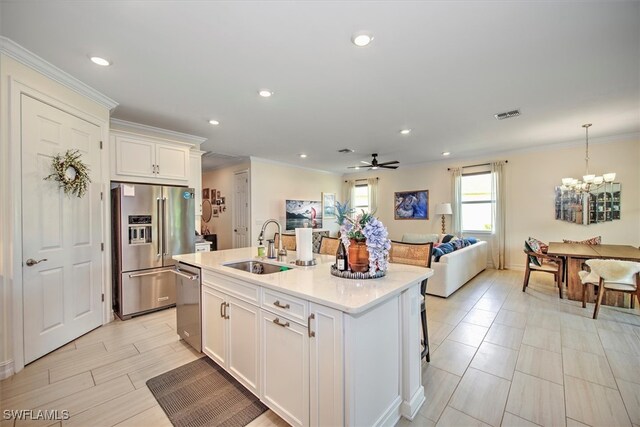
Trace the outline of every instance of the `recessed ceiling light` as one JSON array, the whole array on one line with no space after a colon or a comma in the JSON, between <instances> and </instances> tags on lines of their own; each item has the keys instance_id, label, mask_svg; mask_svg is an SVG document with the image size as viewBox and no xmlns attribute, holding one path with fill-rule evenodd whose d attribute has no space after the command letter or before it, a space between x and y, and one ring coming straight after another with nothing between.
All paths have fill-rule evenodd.
<instances>
[{"instance_id":1,"label":"recessed ceiling light","mask_svg":"<svg viewBox=\"0 0 640 427\"><path fill-rule=\"evenodd\" d=\"M356 46L361 47L367 46L373 40L373 36L363 33L357 33L352 36L352 41Z\"/></svg>"},{"instance_id":2,"label":"recessed ceiling light","mask_svg":"<svg viewBox=\"0 0 640 427\"><path fill-rule=\"evenodd\" d=\"M452 153L449 152L442 152L442 156L448 156Z\"/></svg>"},{"instance_id":3,"label":"recessed ceiling light","mask_svg":"<svg viewBox=\"0 0 640 427\"><path fill-rule=\"evenodd\" d=\"M411 129L402 129L400 132L400 134L405 135L409 134L411 131Z\"/></svg>"},{"instance_id":4,"label":"recessed ceiling light","mask_svg":"<svg viewBox=\"0 0 640 427\"><path fill-rule=\"evenodd\" d=\"M95 56L91 56L93 57L90 57L91 61L96 64L102 66L109 66L110 64L111 63L107 60L103 58Z\"/></svg>"},{"instance_id":5,"label":"recessed ceiling light","mask_svg":"<svg viewBox=\"0 0 640 427\"><path fill-rule=\"evenodd\" d=\"M218 121L214 119L210 120L209 121L210 124L215 126L219 125L219 121Z\"/></svg>"},{"instance_id":6,"label":"recessed ceiling light","mask_svg":"<svg viewBox=\"0 0 640 427\"><path fill-rule=\"evenodd\" d=\"M273 94L273 92L267 89L263 89L258 92L261 97L263 97L267 98L272 96Z\"/></svg>"},{"instance_id":7,"label":"recessed ceiling light","mask_svg":"<svg viewBox=\"0 0 640 427\"><path fill-rule=\"evenodd\" d=\"M307 158L307 155L305 154L300 154L300 156L299 154L300 158Z\"/></svg>"}]
</instances>

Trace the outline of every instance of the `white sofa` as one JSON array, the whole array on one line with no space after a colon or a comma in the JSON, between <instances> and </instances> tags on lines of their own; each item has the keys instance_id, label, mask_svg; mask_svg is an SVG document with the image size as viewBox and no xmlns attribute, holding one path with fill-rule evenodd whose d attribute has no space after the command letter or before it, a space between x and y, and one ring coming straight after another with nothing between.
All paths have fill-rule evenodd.
<instances>
[{"instance_id":1,"label":"white sofa","mask_svg":"<svg viewBox=\"0 0 640 427\"><path fill-rule=\"evenodd\" d=\"M427 294L447 297L453 293L478 274L487 268L487 259L488 243L485 241L479 241L474 244L444 255L440 258L439 262L432 261L431 267L434 271L434 275L428 280L427 289ZM432 238L424 239L415 235L410 235L404 234L402 242L419 243L433 240ZM441 240L441 235L437 240Z\"/></svg>"}]
</instances>

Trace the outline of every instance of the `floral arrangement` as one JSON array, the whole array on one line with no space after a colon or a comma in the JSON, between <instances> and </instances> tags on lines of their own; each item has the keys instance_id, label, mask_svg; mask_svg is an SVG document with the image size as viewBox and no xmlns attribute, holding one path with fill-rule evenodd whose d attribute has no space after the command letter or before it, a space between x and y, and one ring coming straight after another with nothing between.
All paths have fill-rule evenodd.
<instances>
[{"instance_id":1,"label":"floral arrangement","mask_svg":"<svg viewBox=\"0 0 640 427\"><path fill-rule=\"evenodd\" d=\"M384 224L370 213L363 211L353 216L354 210L349 208L349 202L342 203L336 202L335 207L337 222L340 226L341 241L348 250L352 239L358 242L365 241L369 255L369 274L374 275L378 270L382 271L386 271L388 266L388 257L391 243L388 237L388 232Z\"/></svg>"},{"instance_id":2,"label":"floral arrangement","mask_svg":"<svg viewBox=\"0 0 640 427\"><path fill-rule=\"evenodd\" d=\"M91 181L89 174L89 168L80 160L81 154L76 148L75 150L67 150L63 156L59 154L54 156L52 162L53 173L44 178L44 180L54 180L58 182L59 188L62 188L66 194L74 194L78 197L83 197L86 192Z\"/></svg>"}]
</instances>

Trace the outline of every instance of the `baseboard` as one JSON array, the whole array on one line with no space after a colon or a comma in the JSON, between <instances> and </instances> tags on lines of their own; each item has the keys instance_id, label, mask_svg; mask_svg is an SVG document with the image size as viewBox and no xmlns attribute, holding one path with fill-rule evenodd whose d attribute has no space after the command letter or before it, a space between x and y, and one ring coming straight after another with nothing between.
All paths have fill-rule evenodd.
<instances>
[{"instance_id":1,"label":"baseboard","mask_svg":"<svg viewBox=\"0 0 640 427\"><path fill-rule=\"evenodd\" d=\"M410 402L403 401L400 410L403 417L409 420L413 420L421 407L426 400L424 392L424 386L421 385L416 391L412 397Z\"/></svg>"},{"instance_id":2,"label":"baseboard","mask_svg":"<svg viewBox=\"0 0 640 427\"><path fill-rule=\"evenodd\" d=\"M374 426L385 427L392 427L396 425L398 421L401 417L400 409L401 405L401 397L398 395L394 401L384 413L374 424Z\"/></svg>"},{"instance_id":3,"label":"baseboard","mask_svg":"<svg viewBox=\"0 0 640 427\"><path fill-rule=\"evenodd\" d=\"M6 360L8 361L1 362L0 365L0 380L5 379L13 375L14 373L14 361L12 360Z\"/></svg>"}]
</instances>

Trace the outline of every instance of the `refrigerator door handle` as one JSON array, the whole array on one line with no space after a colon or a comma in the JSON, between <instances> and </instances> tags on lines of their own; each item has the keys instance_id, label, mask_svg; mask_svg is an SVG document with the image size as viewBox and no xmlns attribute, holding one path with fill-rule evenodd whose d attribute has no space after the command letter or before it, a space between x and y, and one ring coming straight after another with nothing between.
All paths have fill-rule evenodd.
<instances>
[{"instance_id":1,"label":"refrigerator door handle","mask_svg":"<svg viewBox=\"0 0 640 427\"><path fill-rule=\"evenodd\" d=\"M162 201L162 218L163 228L162 237L163 251L163 255L166 256L168 255L167 244L167 235L169 227L168 228L167 219L167 198L163 196Z\"/></svg>"},{"instance_id":2,"label":"refrigerator door handle","mask_svg":"<svg viewBox=\"0 0 640 427\"><path fill-rule=\"evenodd\" d=\"M159 237L159 236L164 234L164 230L162 226L161 216L161 199L157 197L157 207L156 205L157 211L157 227L158 231L157 246L157 256L158 258L162 256L162 252L161 241Z\"/></svg>"}]
</instances>

